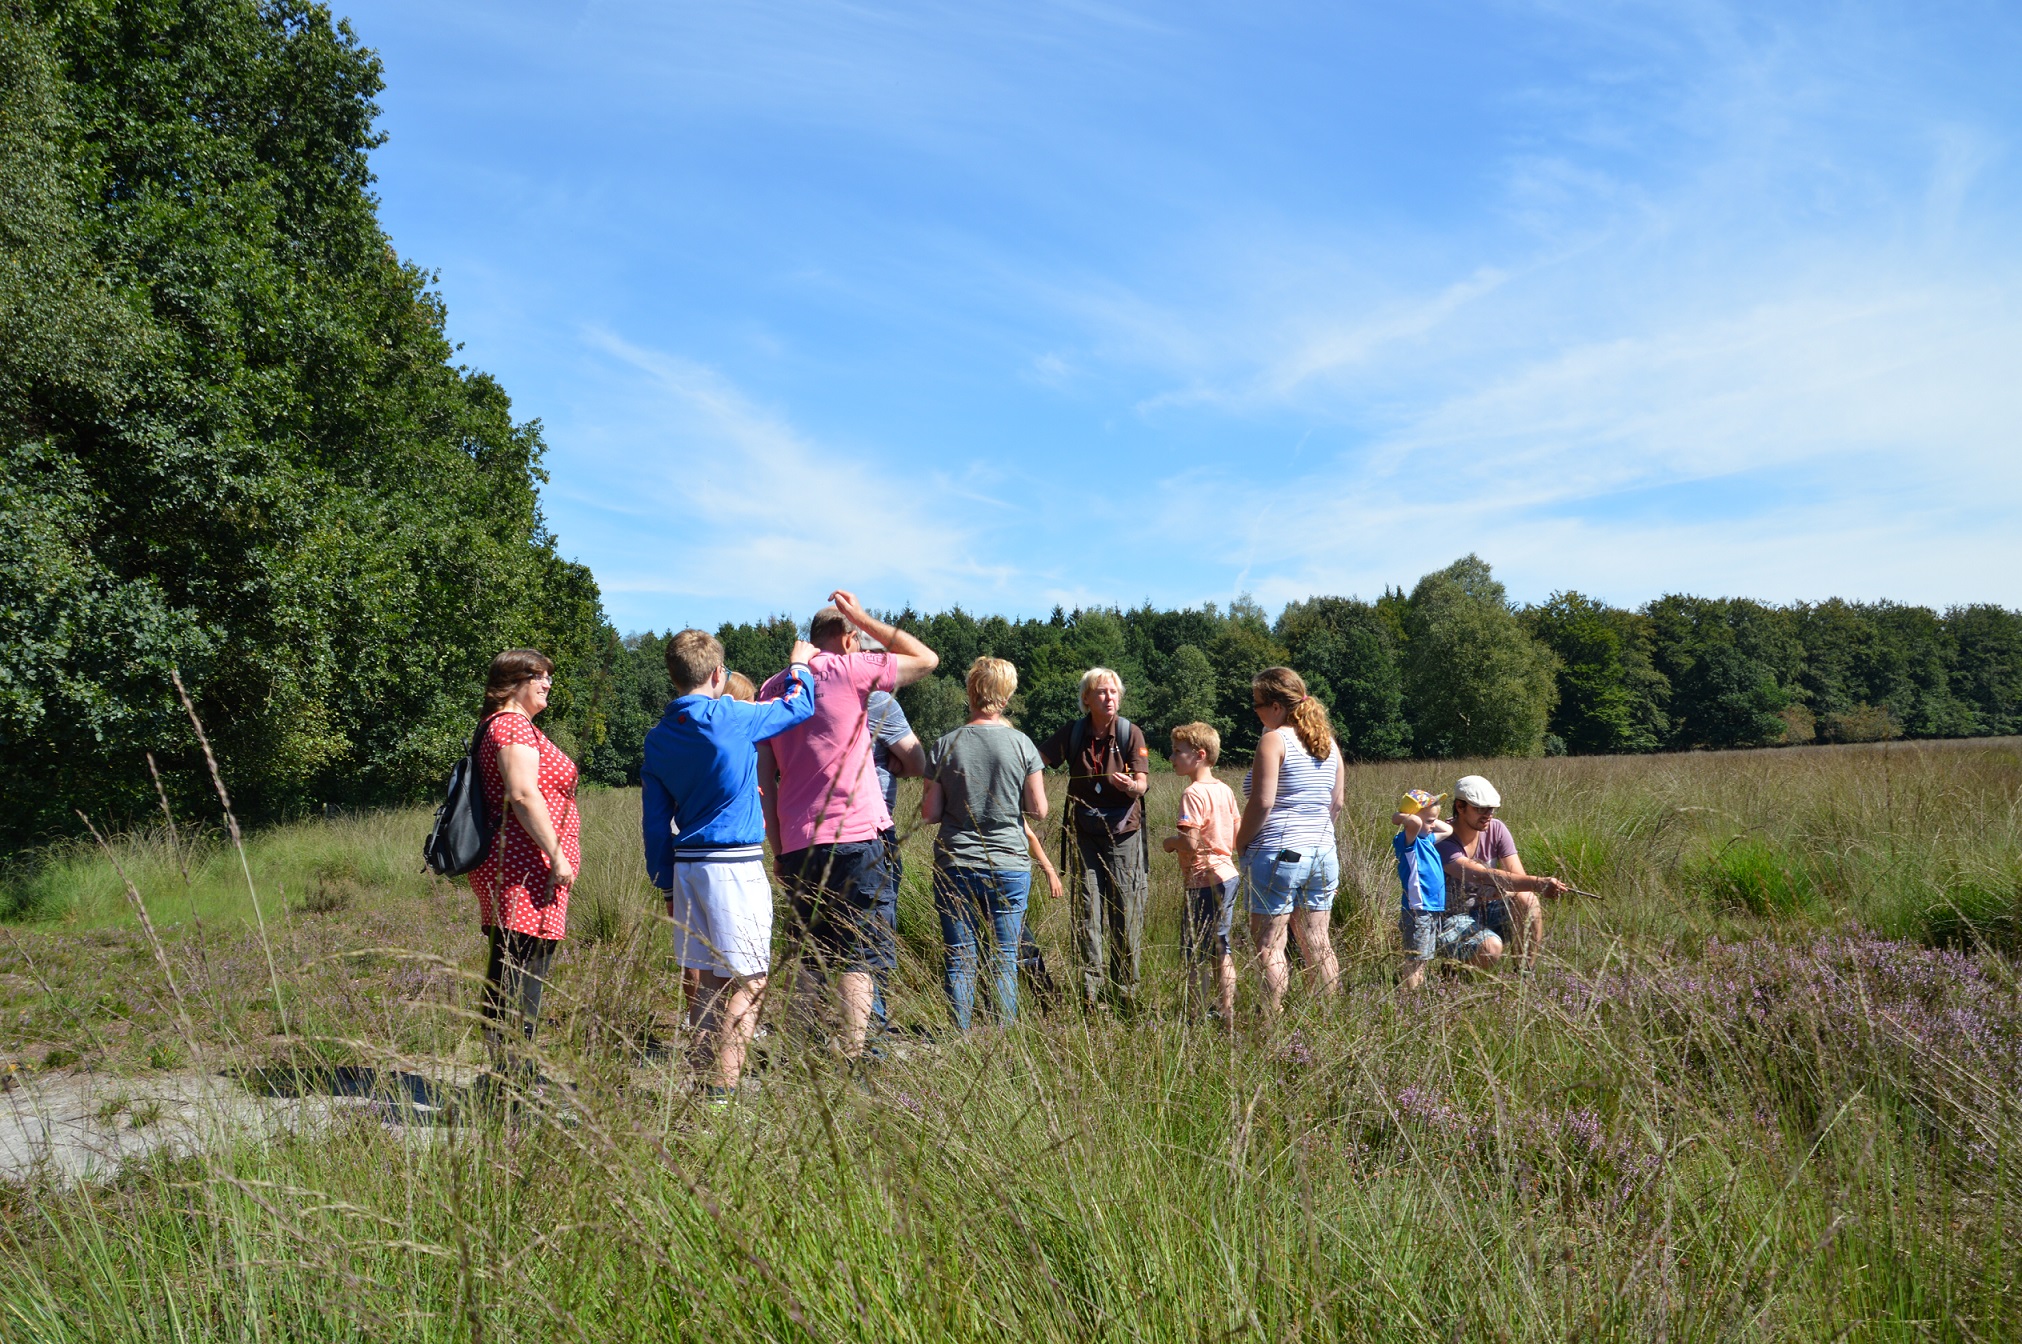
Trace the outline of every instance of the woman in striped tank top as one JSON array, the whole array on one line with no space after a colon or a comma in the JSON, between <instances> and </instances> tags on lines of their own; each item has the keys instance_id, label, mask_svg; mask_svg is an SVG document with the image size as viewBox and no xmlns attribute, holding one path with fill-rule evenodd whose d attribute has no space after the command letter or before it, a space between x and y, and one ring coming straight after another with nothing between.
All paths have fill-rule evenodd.
<instances>
[{"instance_id":1,"label":"woman in striped tank top","mask_svg":"<svg viewBox=\"0 0 2022 1344\"><path fill-rule=\"evenodd\" d=\"M1289 668L1275 667L1258 674L1252 685L1253 705L1264 729L1251 772L1248 800L1235 843L1248 885L1252 937L1256 946L1270 1013L1278 1012L1288 983L1286 944L1288 929L1295 931L1308 978L1323 995L1338 992L1338 964L1329 933L1330 913L1340 879L1334 825L1345 798L1345 776L1325 705L1308 695L1302 679Z\"/></svg>"}]
</instances>

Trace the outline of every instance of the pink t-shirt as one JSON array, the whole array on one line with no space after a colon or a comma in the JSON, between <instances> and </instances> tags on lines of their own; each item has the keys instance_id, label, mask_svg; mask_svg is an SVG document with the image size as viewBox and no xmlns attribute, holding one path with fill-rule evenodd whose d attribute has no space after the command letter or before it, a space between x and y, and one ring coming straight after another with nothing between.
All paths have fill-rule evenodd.
<instances>
[{"instance_id":1,"label":"pink t-shirt","mask_svg":"<svg viewBox=\"0 0 2022 1344\"><path fill-rule=\"evenodd\" d=\"M897 663L886 652L858 652L845 655L818 651L808 663L815 682L815 708L809 719L769 740L780 773L778 807L781 853L793 853L815 844L845 843L873 839L892 824L872 758L872 736L867 723L867 702L872 691L896 689ZM758 698L771 700L785 693L785 672L766 680Z\"/></svg>"},{"instance_id":2,"label":"pink t-shirt","mask_svg":"<svg viewBox=\"0 0 2022 1344\"><path fill-rule=\"evenodd\" d=\"M1233 843L1240 823L1240 811L1234 792L1218 778L1188 784L1183 792L1179 809L1178 826L1198 829L1207 847L1206 854L1186 856L1185 887L1196 889L1218 884L1237 877L1238 871L1232 859Z\"/></svg>"},{"instance_id":3,"label":"pink t-shirt","mask_svg":"<svg viewBox=\"0 0 2022 1344\"><path fill-rule=\"evenodd\" d=\"M1451 835L1437 842L1437 851L1444 864L1461 855L1492 868L1498 868L1518 853L1512 835L1499 819L1491 818L1470 847L1464 847ZM1473 908L1496 898L1500 893L1492 879L1466 872L1461 885L1466 907ZM1450 901L1449 910L1460 908ZM1449 892L1452 885L1449 875Z\"/></svg>"}]
</instances>

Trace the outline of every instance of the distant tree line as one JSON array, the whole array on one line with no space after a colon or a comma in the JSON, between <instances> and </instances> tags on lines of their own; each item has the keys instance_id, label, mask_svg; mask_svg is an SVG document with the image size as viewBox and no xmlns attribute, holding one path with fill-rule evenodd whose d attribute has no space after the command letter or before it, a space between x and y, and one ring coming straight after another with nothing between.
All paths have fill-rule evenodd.
<instances>
[{"instance_id":1,"label":"distant tree line","mask_svg":"<svg viewBox=\"0 0 2022 1344\"><path fill-rule=\"evenodd\" d=\"M1350 757L1365 760L1419 757L1622 753L2022 733L2022 613L1990 605L1949 609L1832 601L1776 607L1749 600L1668 596L1632 611L1566 591L1537 606L1514 606L1486 563L1471 555L1375 600L1320 596L1291 604L1273 621L1252 601L1174 611L1153 608L1057 610L1046 620L975 616L962 610L896 616L942 655L942 672L900 694L915 730L927 741L963 721L962 673L978 654L1007 658L1021 669L1014 715L1040 737L1078 714L1078 677L1090 665L1114 667L1127 682L1125 711L1160 743L1173 725L1198 719L1217 726L1232 757L1246 756L1258 739L1248 686L1257 670L1279 664L1295 667L1329 708ZM604 671L602 737L592 755L592 774L614 782L633 777L640 742L670 693L662 666L662 636L645 633L608 646L619 655ZM731 665L757 678L783 665L796 623L784 616L719 629Z\"/></svg>"}]
</instances>

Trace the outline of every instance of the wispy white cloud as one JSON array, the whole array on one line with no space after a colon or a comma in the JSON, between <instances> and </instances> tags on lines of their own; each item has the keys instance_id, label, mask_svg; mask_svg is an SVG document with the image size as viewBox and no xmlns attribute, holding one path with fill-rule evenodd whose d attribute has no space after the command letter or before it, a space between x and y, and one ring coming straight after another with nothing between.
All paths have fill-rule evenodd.
<instances>
[{"instance_id":1,"label":"wispy white cloud","mask_svg":"<svg viewBox=\"0 0 2022 1344\"><path fill-rule=\"evenodd\" d=\"M2022 260L1983 197L2004 153L1999 133L1901 77L1876 17L1765 20L1721 4L1671 11L1624 4L1572 20L1614 51L1585 84L1536 93L1486 206L1520 227L1488 232L1448 280L1386 295L1274 236L1229 268L1252 282L1195 304L1123 294L1082 310L1114 320L1092 341L1169 380L1136 406L1160 426L1185 413L1346 426L1349 445L1320 466L1194 463L1166 477L1160 504L1192 520L1221 565L1276 602L1321 590L1370 592L1473 549L1506 566L1520 589L1584 586L1627 601L1681 588L1722 588L1779 597L1847 595L2018 600L2022 584L2002 572L2022 551L2012 524L1980 503L2022 492ZM1971 574L1927 569L1927 556L1966 551L1998 561ZM1878 98L1896 119L1882 134L1866 101Z\"/></svg>"},{"instance_id":2,"label":"wispy white cloud","mask_svg":"<svg viewBox=\"0 0 2022 1344\"><path fill-rule=\"evenodd\" d=\"M1641 336L1570 346L1426 406L1391 433L1328 465L1257 488L1253 473L1189 471L1166 485L1165 508L1235 518L1219 550L1224 564L1251 572L1259 595L1282 601L1319 589L1369 592L1471 549L1508 568L1520 591L1582 586L1625 601L1683 587L1722 587L1768 596L2004 597L2007 564L2022 556L2015 528L1982 501L2022 494L2022 283L1974 288L1852 287L1833 297L1815 293Z\"/></svg>"},{"instance_id":3,"label":"wispy white cloud","mask_svg":"<svg viewBox=\"0 0 2022 1344\"><path fill-rule=\"evenodd\" d=\"M991 551L983 537L998 520L983 512L1004 507L970 480L909 477L880 463L875 451L852 451L814 440L779 413L755 403L718 371L697 361L630 342L604 329L584 332L585 350L606 362L597 404L578 414L569 428L575 467L564 488L577 508L630 517L635 525L616 537L573 537L572 549L589 556L606 591L719 601L728 596L805 615L836 586L853 587L867 602L940 604L978 589L998 589L1015 576L1015 567L976 558ZM637 519L656 519L662 542L659 547L637 545Z\"/></svg>"}]
</instances>

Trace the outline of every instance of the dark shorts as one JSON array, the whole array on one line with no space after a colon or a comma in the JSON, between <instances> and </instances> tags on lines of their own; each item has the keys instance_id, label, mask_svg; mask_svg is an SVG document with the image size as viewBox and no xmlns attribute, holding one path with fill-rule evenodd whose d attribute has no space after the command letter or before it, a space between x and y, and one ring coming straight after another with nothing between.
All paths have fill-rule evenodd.
<instances>
[{"instance_id":1,"label":"dark shorts","mask_svg":"<svg viewBox=\"0 0 2022 1344\"><path fill-rule=\"evenodd\" d=\"M777 872L788 888L795 923L794 939L832 971L883 974L894 969L896 958L895 933L880 911L886 885L887 852L885 839L878 837L863 841L813 846L778 857Z\"/></svg>"},{"instance_id":2,"label":"dark shorts","mask_svg":"<svg viewBox=\"0 0 2022 1344\"><path fill-rule=\"evenodd\" d=\"M1507 902L1499 897L1484 903L1472 912L1476 920L1484 927L1506 943L1512 941L1513 919Z\"/></svg>"},{"instance_id":3,"label":"dark shorts","mask_svg":"<svg viewBox=\"0 0 2022 1344\"><path fill-rule=\"evenodd\" d=\"M881 833L880 839L885 845L885 879L882 886L878 904L880 914L887 924L896 930L897 922L897 903L900 884L903 874L903 859L895 827L889 828Z\"/></svg>"},{"instance_id":4,"label":"dark shorts","mask_svg":"<svg viewBox=\"0 0 2022 1344\"><path fill-rule=\"evenodd\" d=\"M1234 877L1207 887L1190 887L1185 890L1185 936L1183 950L1186 960L1191 962L1198 958L1217 959L1231 955L1231 936L1232 919L1240 877Z\"/></svg>"}]
</instances>

